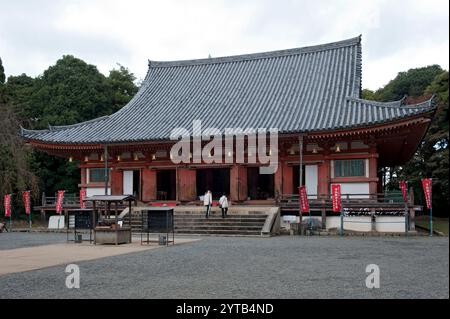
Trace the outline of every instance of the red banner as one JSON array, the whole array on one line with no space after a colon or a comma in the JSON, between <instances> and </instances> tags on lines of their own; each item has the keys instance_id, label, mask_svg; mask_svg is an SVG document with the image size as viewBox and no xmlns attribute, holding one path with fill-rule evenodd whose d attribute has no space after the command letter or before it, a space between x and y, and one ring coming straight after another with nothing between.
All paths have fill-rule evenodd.
<instances>
[{"instance_id":1,"label":"red banner","mask_svg":"<svg viewBox=\"0 0 450 319\"><path fill-rule=\"evenodd\" d=\"M64 196L64 191L58 191L57 195L56 206L56 212L57 214L61 214L62 213L62 209Z\"/></svg>"},{"instance_id":2,"label":"red banner","mask_svg":"<svg viewBox=\"0 0 450 319\"><path fill-rule=\"evenodd\" d=\"M8 195L4 195L4 201L5 217L10 217L11 215L11 196L9 193Z\"/></svg>"},{"instance_id":3,"label":"red banner","mask_svg":"<svg viewBox=\"0 0 450 319\"><path fill-rule=\"evenodd\" d=\"M341 185L339 184L333 184L331 188L332 188L332 198L333 212L337 212L337 213L341 212L342 207L341 206Z\"/></svg>"},{"instance_id":4,"label":"red banner","mask_svg":"<svg viewBox=\"0 0 450 319\"><path fill-rule=\"evenodd\" d=\"M299 186L299 193L300 205L300 209L301 213L308 213L309 211L309 205L307 196L306 187L305 186L301 186L300 188Z\"/></svg>"},{"instance_id":5,"label":"red banner","mask_svg":"<svg viewBox=\"0 0 450 319\"><path fill-rule=\"evenodd\" d=\"M84 200L86 197L86 191L85 189L81 189L80 192L79 196L80 198L80 207L81 209L85 209L86 207Z\"/></svg>"},{"instance_id":6,"label":"red banner","mask_svg":"<svg viewBox=\"0 0 450 319\"><path fill-rule=\"evenodd\" d=\"M30 199L30 191L25 191L23 192L22 193L23 204L25 211L26 215L30 215L31 210Z\"/></svg>"},{"instance_id":7,"label":"red banner","mask_svg":"<svg viewBox=\"0 0 450 319\"><path fill-rule=\"evenodd\" d=\"M427 208L430 209L432 204L431 202L432 198L432 183L431 179L422 179L422 184L424 191Z\"/></svg>"},{"instance_id":8,"label":"red banner","mask_svg":"<svg viewBox=\"0 0 450 319\"><path fill-rule=\"evenodd\" d=\"M407 183L404 181L400 181L399 183L403 198L404 202L407 203L408 203L407 188Z\"/></svg>"}]
</instances>

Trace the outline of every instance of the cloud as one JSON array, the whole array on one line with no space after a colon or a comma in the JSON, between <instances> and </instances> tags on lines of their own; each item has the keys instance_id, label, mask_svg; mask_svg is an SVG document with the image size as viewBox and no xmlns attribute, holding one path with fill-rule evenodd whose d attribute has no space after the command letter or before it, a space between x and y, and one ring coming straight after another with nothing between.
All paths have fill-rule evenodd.
<instances>
[{"instance_id":1,"label":"cloud","mask_svg":"<svg viewBox=\"0 0 450 319\"><path fill-rule=\"evenodd\" d=\"M257 52L318 44L363 35L363 86L375 89L385 84L399 72L407 69L436 63L448 69L448 2L444 0L397 0L393 1L381 0L366 1L350 0L295 1L291 0L250 0L246 1L230 0L165 1L73 0L58 2L48 0L38 1L0 1L3 9L0 13L0 52L7 74L19 74L25 72L31 75L40 74L64 54L72 54L98 66L100 71L107 74L118 62L130 68L139 78L143 78L147 70L147 59L158 60L173 60L198 58Z\"/></svg>"}]
</instances>

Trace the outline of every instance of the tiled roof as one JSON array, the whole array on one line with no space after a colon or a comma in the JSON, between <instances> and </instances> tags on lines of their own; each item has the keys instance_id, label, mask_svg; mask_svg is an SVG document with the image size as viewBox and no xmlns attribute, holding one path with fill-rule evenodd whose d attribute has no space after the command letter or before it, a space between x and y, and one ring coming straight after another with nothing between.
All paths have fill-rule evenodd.
<instances>
[{"instance_id":1,"label":"tiled roof","mask_svg":"<svg viewBox=\"0 0 450 319\"><path fill-rule=\"evenodd\" d=\"M393 121L431 111L433 107L431 100L412 106L405 106L401 101L382 103L359 99L361 91L361 37L351 39L323 45L262 53L196 60L165 62L150 61L147 75L138 93L127 105L112 115L73 125L53 127L40 131L22 130L22 135L25 139L53 143L75 144L110 143L168 140L172 129L182 126L191 132L193 120L202 120L202 128L213 127L222 130L226 128L276 128L282 133L325 131L358 127Z\"/></svg>"}]
</instances>

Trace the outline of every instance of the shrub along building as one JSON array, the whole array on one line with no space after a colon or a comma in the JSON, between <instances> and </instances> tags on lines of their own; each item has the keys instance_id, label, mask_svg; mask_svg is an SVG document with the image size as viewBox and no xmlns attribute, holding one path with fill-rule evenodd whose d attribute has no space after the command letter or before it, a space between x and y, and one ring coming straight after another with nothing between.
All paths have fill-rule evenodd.
<instances>
[{"instance_id":1,"label":"shrub along building","mask_svg":"<svg viewBox=\"0 0 450 319\"><path fill-rule=\"evenodd\" d=\"M332 182L341 184L343 194L362 196L381 192L380 168L404 164L413 155L427 130L435 110L433 99L409 106L404 100L382 103L361 99L362 62L361 57L361 37L338 42L315 46L236 56L167 62L150 61L147 74L138 93L127 105L114 114L78 124L63 126L52 126L47 130L37 131L22 129L22 137L36 148L51 154L78 161L81 169L81 188L86 188L88 196L105 193L105 172L108 172L107 192L113 194L134 194L143 202L162 200L186 203L195 201L210 188L215 199L225 191L232 202L273 204L281 194L297 194L301 176L310 197L329 194ZM227 157L236 158L236 148L225 150L222 155L223 163L174 163L171 159L170 150L176 141L169 139L173 128L191 129L195 120L200 120L204 128L216 128L223 132L227 128L278 128L278 168L274 174L260 174L261 163L226 161ZM252 149L247 141L244 150L245 156L251 155Z\"/></svg>"}]
</instances>

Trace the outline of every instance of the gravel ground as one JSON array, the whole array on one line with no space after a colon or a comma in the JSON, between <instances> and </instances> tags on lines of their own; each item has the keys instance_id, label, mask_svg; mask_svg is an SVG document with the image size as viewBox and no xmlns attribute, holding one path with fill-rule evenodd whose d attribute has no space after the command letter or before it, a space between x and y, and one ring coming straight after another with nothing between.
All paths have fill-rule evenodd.
<instances>
[{"instance_id":1,"label":"gravel ground","mask_svg":"<svg viewBox=\"0 0 450 319\"><path fill-rule=\"evenodd\" d=\"M0 233L0 250L9 249L14 249L18 248L45 245L51 244L62 243L66 242L67 234L57 233L44 233L30 232L32 233L24 232L13 232L9 233L3 232L5 233Z\"/></svg>"},{"instance_id":2,"label":"gravel ground","mask_svg":"<svg viewBox=\"0 0 450 319\"><path fill-rule=\"evenodd\" d=\"M449 298L449 238L427 237L403 238L379 237L297 237L282 236L270 238L215 237L202 237L201 241L183 245L77 263L81 273L81 289L69 289L65 287L65 266L59 266L0 277L0 295L12 298L223 298ZM373 263L380 267L380 289L369 289L365 287L366 266ZM46 235L49 241L66 239L56 234L13 234L17 246L23 241L29 243L31 236L42 245Z\"/></svg>"}]
</instances>

